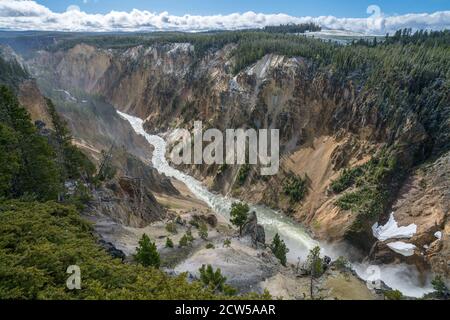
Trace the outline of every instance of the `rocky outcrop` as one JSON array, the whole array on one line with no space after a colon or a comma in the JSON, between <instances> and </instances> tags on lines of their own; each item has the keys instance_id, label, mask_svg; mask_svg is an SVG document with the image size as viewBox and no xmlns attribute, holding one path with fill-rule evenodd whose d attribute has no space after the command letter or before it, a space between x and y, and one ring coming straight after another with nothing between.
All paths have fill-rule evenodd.
<instances>
[{"instance_id":1,"label":"rocky outcrop","mask_svg":"<svg viewBox=\"0 0 450 320\"><path fill-rule=\"evenodd\" d=\"M113 243L100 239L99 242L102 247L113 257L119 259L123 261L126 259L126 256L123 251L120 250L115 247Z\"/></svg>"},{"instance_id":2,"label":"rocky outcrop","mask_svg":"<svg viewBox=\"0 0 450 320\"><path fill-rule=\"evenodd\" d=\"M252 240L253 245L258 246L258 244L265 246L265 231L263 226L259 224L258 223L257 216L256 214L253 210L248 216L246 223L243 225L242 230L242 235L245 236L250 236Z\"/></svg>"},{"instance_id":3,"label":"rocky outcrop","mask_svg":"<svg viewBox=\"0 0 450 320\"><path fill-rule=\"evenodd\" d=\"M410 243L416 246L413 256L405 257L393 251L384 244L378 243L373 247L370 257L374 260L386 263L397 261L405 261L416 264L422 269L429 267L436 273L445 275L450 279L450 241L449 237L450 231L450 179L450 153L446 153L436 159L415 169L403 185L398 198L393 205L394 216L399 226L406 226L413 223L417 226L417 232L409 239L401 239L406 243Z\"/></svg>"},{"instance_id":4,"label":"rocky outcrop","mask_svg":"<svg viewBox=\"0 0 450 320\"><path fill-rule=\"evenodd\" d=\"M166 217L166 211L157 201L150 190L144 187L140 179L127 177L120 177L107 183L103 186L93 191L93 199L90 203L89 207L89 211L96 215L105 215L110 217L115 221L127 226L136 227L143 227L154 221L161 220Z\"/></svg>"},{"instance_id":5,"label":"rocky outcrop","mask_svg":"<svg viewBox=\"0 0 450 320\"><path fill-rule=\"evenodd\" d=\"M19 85L19 89L18 94L19 103L27 109L33 122L38 121L43 121L48 129L53 129L53 125L50 114L49 114L46 100L45 99L38 87L35 80L31 79L23 82Z\"/></svg>"}]
</instances>

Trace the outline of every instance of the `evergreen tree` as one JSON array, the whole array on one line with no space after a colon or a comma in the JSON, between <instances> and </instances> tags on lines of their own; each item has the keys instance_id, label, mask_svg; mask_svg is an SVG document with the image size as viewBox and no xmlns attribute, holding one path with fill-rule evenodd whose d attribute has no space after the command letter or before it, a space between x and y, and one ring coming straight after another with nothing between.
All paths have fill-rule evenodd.
<instances>
[{"instance_id":1,"label":"evergreen tree","mask_svg":"<svg viewBox=\"0 0 450 320\"><path fill-rule=\"evenodd\" d=\"M319 246L317 246L310 250L306 263L305 268L309 273L310 277L310 298L314 300L314 279L317 278L321 276L324 270L322 259L320 257L320 250L321 250Z\"/></svg>"},{"instance_id":2,"label":"evergreen tree","mask_svg":"<svg viewBox=\"0 0 450 320\"><path fill-rule=\"evenodd\" d=\"M286 255L289 250L286 246L284 242L280 237L278 233L274 236L274 238L270 246L271 250L274 254L280 261L283 266L286 266L287 258L286 260Z\"/></svg>"},{"instance_id":3,"label":"evergreen tree","mask_svg":"<svg viewBox=\"0 0 450 320\"><path fill-rule=\"evenodd\" d=\"M223 247L229 248L231 246L231 242L230 239L225 239L223 243Z\"/></svg>"},{"instance_id":4,"label":"evergreen tree","mask_svg":"<svg viewBox=\"0 0 450 320\"><path fill-rule=\"evenodd\" d=\"M42 200L56 199L61 188L59 171L56 165L55 158L55 153L45 137L39 135L36 129L31 122L30 116L26 110L20 106L16 97L11 90L4 86L0 86L0 115L1 133L0 150L10 153L0 156L0 161L4 163L12 161L0 169L0 192L6 197L19 197L23 195L30 195ZM4 188L8 185L8 189Z\"/></svg>"},{"instance_id":5,"label":"evergreen tree","mask_svg":"<svg viewBox=\"0 0 450 320\"><path fill-rule=\"evenodd\" d=\"M313 277L318 277L323 274L324 269L322 260L320 257L320 250L321 250L319 246L317 246L312 249L311 249L307 258L307 268L310 272Z\"/></svg>"},{"instance_id":6,"label":"evergreen tree","mask_svg":"<svg viewBox=\"0 0 450 320\"><path fill-rule=\"evenodd\" d=\"M159 269L160 263L160 257L156 247L155 243L151 241L149 237L144 233L139 242L139 246L136 250L136 254L135 257L136 261L145 266L151 266Z\"/></svg>"},{"instance_id":7,"label":"evergreen tree","mask_svg":"<svg viewBox=\"0 0 450 320\"><path fill-rule=\"evenodd\" d=\"M199 235L203 240L207 240L208 236L208 230L207 226L204 222L200 224L199 229Z\"/></svg>"},{"instance_id":8,"label":"evergreen tree","mask_svg":"<svg viewBox=\"0 0 450 320\"><path fill-rule=\"evenodd\" d=\"M437 293L441 297L449 294L449 291L445 284L444 280L443 280L441 275L436 275L438 276L435 276L431 283L432 283L433 288Z\"/></svg>"},{"instance_id":9,"label":"evergreen tree","mask_svg":"<svg viewBox=\"0 0 450 320\"><path fill-rule=\"evenodd\" d=\"M166 247L169 248L173 248L174 246L174 244L172 240L170 239L172 238L167 237L166 240Z\"/></svg>"},{"instance_id":10,"label":"evergreen tree","mask_svg":"<svg viewBox=\"0 0 450 320\"><path fill-rule=\"evenodd\" d=\"M187 246L189 243L188 237L185 233L180 239L179 243L179 247L181 248Z\"/></svg>"},{"instance_id":11,"label":"evergreen tree","mask_svg":"<svg viewBox=\"0 0 450 320\"><path fill-rule=\"evenodd\" d=\"M222 292L228 295L232 295L236 293L236 289L226 284L227 278L221 274L221 270L222 269L218 268L214 271L213 267L208 264L207 266L203 265L199 270L200 275L200 279L204 286L209 288L215 292Z\"/></svg>"},{"instance_id":12,"label":"evergreen tree","mask_svg":"<svg viewBox=\"0 0 450 320\"><path fill-rule=\"evenodd\" d=\"M233 203L231 209L230 218L230 222L234 225L238 227L239 227L239 234L242 235L242 228L245 223L247 220L248 215L249 211L249 207L248 204L244 203Z\"/></svg>"}]
</instances>

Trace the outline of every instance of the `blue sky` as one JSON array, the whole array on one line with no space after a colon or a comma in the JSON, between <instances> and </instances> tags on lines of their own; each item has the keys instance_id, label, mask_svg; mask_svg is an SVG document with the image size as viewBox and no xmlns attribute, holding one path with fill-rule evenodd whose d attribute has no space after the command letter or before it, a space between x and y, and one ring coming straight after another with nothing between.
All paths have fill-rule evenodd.
<instances>
[{"instance_id":1,"label":"blue sky","mask_svg":"<svg viewBox=\"0 0 450 320\"><path fill-rule=\"evenodd\" d=\"M0 29L11 30L45 30L102 32L109 31L143 31L166 30L188 31L229 30L252 28L259 28L269 25L277 25L289 23L315 23L326 29L343 30L367 34L381 35L405 28L435 30L450 29L450 0L307 0L143 0L0 0ZM366 13L370 7L371 14Z\"/></svg>"},{"instance_id":2,"label":"blue sky","mask_svg":"<svg viewBox=\"0 0 450 320\"><path fill-rule=\"evenodd\" d=\"M69 5L77 5L84 11L90 13L106 13L112 10L129 11L133 8L155 12L167 11L171 14L176 15L191 14L200 15L223 14L251 11L265 13L284 13L294 16L306 16L333 15L337 17L367 17L366 8L373 4L378 5L386 15L399 15L409 13L432 13L438 11L450 10L450 0L209 0L91 0L36 0L41 4L56 12L64 12Z\"/></svg>"}]
</instances>

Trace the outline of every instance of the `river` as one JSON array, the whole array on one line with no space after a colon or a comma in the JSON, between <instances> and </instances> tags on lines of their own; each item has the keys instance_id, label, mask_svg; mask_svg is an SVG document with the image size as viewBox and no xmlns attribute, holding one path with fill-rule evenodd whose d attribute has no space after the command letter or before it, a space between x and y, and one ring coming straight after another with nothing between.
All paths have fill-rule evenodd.
<instances>
[{"instance_id":1,"label":"river","mask_svg":"<svg viewBox=\"0 0 450 320\"><path fill-rule=\"evenodd\" d=\"M159 136L148 134L143 127L143 120L139 118L117 111L122 118L128 121L136 133L143 136L154 148L152 162L154 167L158 172L183 182L197 198L203 201L216 213L228 218L232 203L239 200L210 192L200 181L170 166L166 158L166 143L164 139ZM341 254L345 256L345 252L336 252L329 246L318 242L310 237L304 228L290 219L278 212L263 206L253 205L249 207L256 212L258 218L258 222L264 226L266 233L266 238L271 239L277 232L285 242L289 250L287 257L288 261L295 264L299 258L304 261L310 249L318 245L322 247L322 253L334 258ZM376 266L377 273L377 277L383 281L392 288L400 290L405 295L416 297L421 297L423 294L431 291L428 278L427 285L421 286L419 283L417 270L413 267L402 264L396 265L386 265ZM366 279L374 271L373 267L360 263L354 262L353 267L361 278Z\"/></svg>"}]
</instances>

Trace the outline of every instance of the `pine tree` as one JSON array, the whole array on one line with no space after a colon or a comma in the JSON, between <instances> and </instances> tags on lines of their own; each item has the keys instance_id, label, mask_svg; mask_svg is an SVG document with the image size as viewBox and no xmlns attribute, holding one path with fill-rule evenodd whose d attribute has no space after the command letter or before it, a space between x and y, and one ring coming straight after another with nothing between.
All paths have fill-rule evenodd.
<instances>
[{"instance_id":1,"label":"pine tree","mask_svg":"<svg viewBox=\"0 0 450 320\"><path fill-rule=\"evenodd\" d=\"M449 291L445 284L444 280L443 280L441 275L436 275L438 276L435 276L431 283L433 287L433 288L437 293L440 296L444 296L449 293Z\"/></svg>"},{"instance_id":2,"label":"pine tree","mask_svg":"<svg viewBox=\"0 0 450 320\"><path fill-rule=\"evenodd\" d=\"M320 250L321 250L319 246L317 246L312 249L311 249L307 258L306 267L310 274L310 298L314 300L314 278L317 278L321 276L324 270L323 265L322 259L320 257Z\"/></svg>"},{"instance_id":3,"label":"pine tree","mask_svg":"<svg viewBox=\"0 0 450 320\"><path fill-rule=\"evenodd\" d=\"M199 235L203 240L207 240L208 236L208 230L207 226L204 222L200 224L199 229Z\"/></svg>"},{"instance_id":4,"label":"pine tree","mask_svg":"<svg viewBox=\"0 0 450 320\"><path fill-rule=\"evenodd\" d=\"M9 185L10 189L3 195L7 197L19 197L26 194L33 196L40 200L47 200L56 199L61 187L59 171L56 165L55 153L45 137L39 135L36 129L31 122L30 116L26 110L19 105L17 98L9 88L0 85L0 123L3 127L2 132L2 136L1 149L12 152L11 154L3 156L0 161L4 162L8 159L14 162L4 168L0 168L1 185ZM4 179L10 179L6 183Z\"/></svg>"},{"instance_id":5,"label":"pine tree","mask_svg":"<svg viewBox=\"0 0 450 320\"><path fill-rule=\"evenodd\" d=\"M223 243L223 247L229 248L231 245L231 240L229 239L225 239Z\"/></svg>"},{"instance_id":6,"label":"pine tree","mask_svg":"<svg viewBox=\"0 0 450 320\"><path fill-rule=\"evenodd\" d=\"M173 248L174 246L174 244L172 240L170 239L172 238L167 237L166 240L166 245L164 245L168 248Z\"/></svg>"},{"instance_id":7,"label":"pine tree","mask_svg":"<svg viewBox=\"0 0 450 320\"><path fill-rule=\"evenodd\" d=\"M231 209L230 218L230 222L234 225L238 227L239 227L239 234L242 235L242 228L246 221L247 221L247 217L249 212L249 206L245 203L233 203Z\"/></svg>"},{"instance_id":8,"label":"pine tree","mask_svg":"<svg viewBox=\"0 0 450 320\"><path fill-rule=\"evenodd\" d=\"M136 254L135 257L136 261L145 266L149 266L159 268L160 264L160 257L156 247L155 243L151 241L149 237L144 233L139 242L139 246L136 250Z\"/></svg>"},{"instance_id":9,"label":"pine tree","mask_svg":"<svg viewBox=\"0 0 450 320\"><path fill-rule=\"evenodd\" d=\"M222 269L218 268L214 271L213 267L208 264L207 266L203 265L199 270L200 275L200 279L204 286L209 288L215 292L222 292L228 295L233 295L237 292L236 289L226 284L227 278L221 274L221 270Z\"/></svg>"},{"instance_id":10,"label":"pine tree","mask_svg":"<svg viewBox=\"0 0 450 320\"><path fill-rule=\"evenodd\" d=\"M283 266L286 266L287 258L286 260L286 255L289 250L286 246L284 242L280 237L278 233L274 236L274 238L270 246L271 250L274 254L280 261Z\"/></svg>"},{"instance_id":11,"label":"pine tree","mask_svg":"<svg viewBox=\"0 0 450 320\"><path fill-rule=\"evenodd\" d=\"M186 234L184 234L181 238L179 242L179 247L181 248L187 246L189 242L188 238Z\"/></svg>"}]
</instances>

